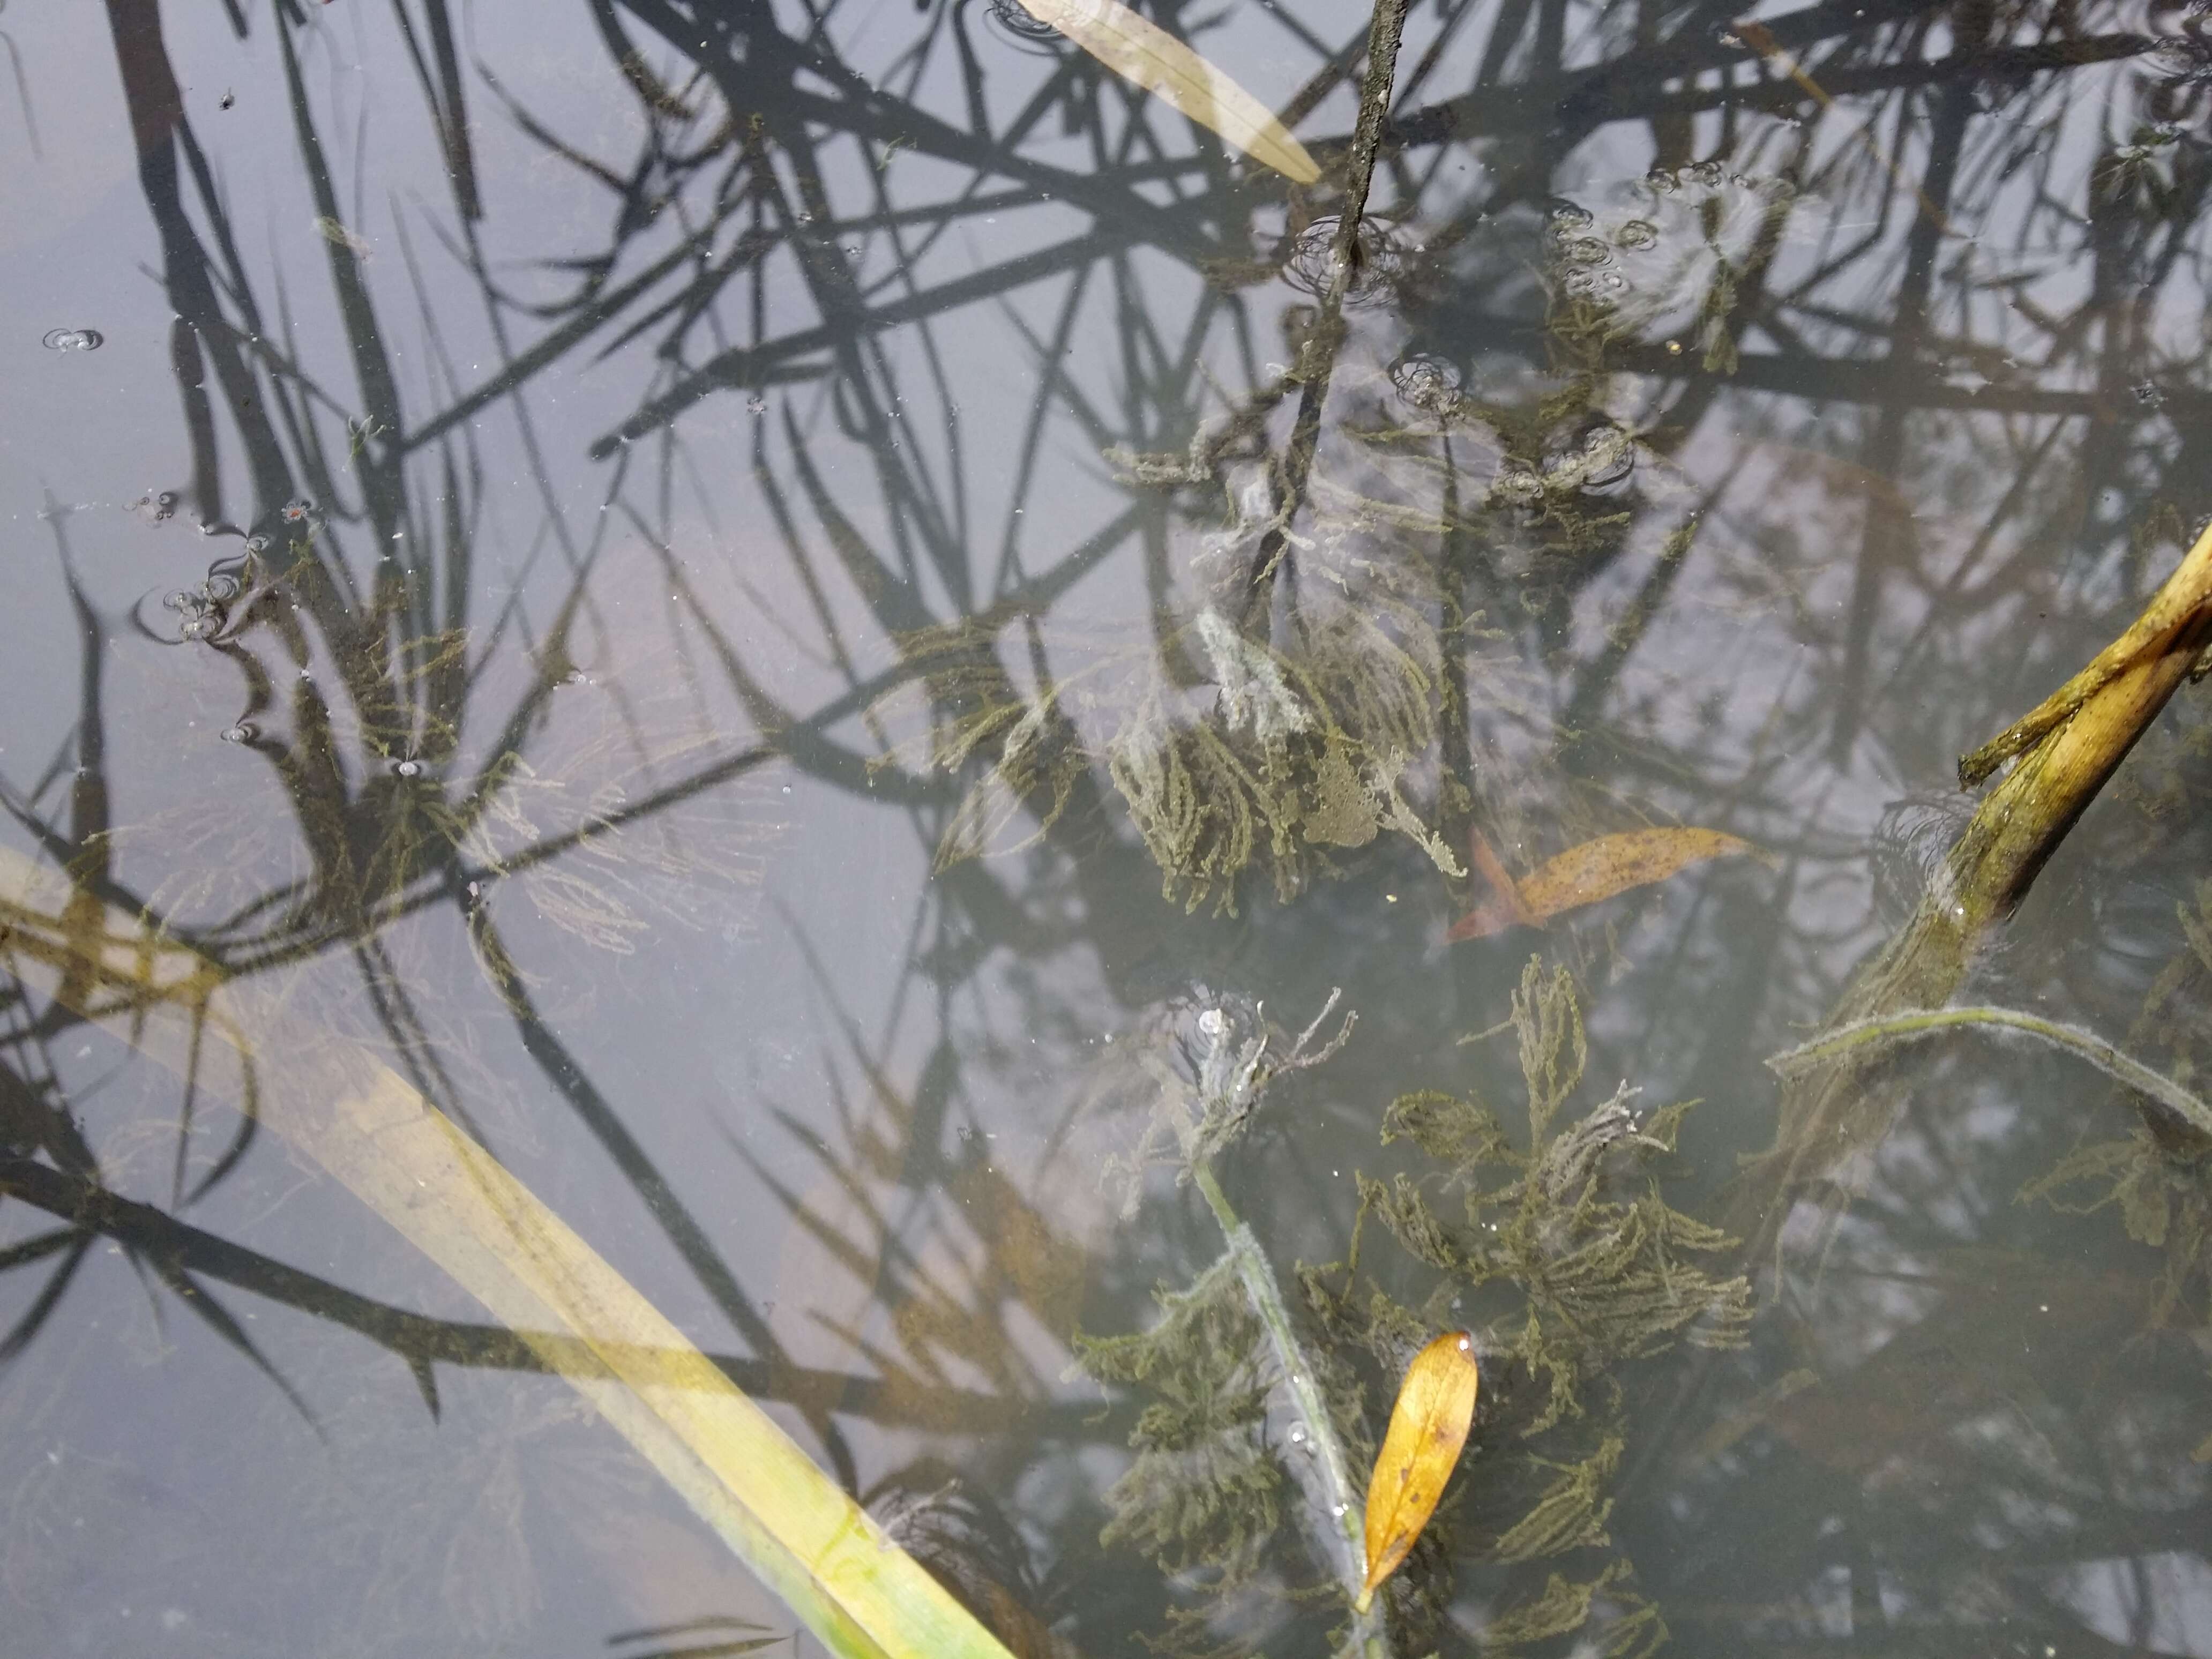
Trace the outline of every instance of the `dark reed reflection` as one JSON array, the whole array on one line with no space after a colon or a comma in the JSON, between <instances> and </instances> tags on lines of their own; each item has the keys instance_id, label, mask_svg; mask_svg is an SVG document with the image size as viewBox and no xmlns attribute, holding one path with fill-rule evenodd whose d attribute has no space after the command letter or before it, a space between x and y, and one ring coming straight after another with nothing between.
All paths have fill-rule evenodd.
<instances>
[{"instance_id":1,"label":"dark reed reflection","mask_svg":"<svg viewBox=\"0 0 2212 1659\"><path fill-rule=\"evenodd\" d=\"M1161 1015L1204 981L1307 1009L1343 985L1360 1036L1225 1160L1224 1179L1278 1266L1360 1259L1394 1306L1474 1321L1449 1274L1376 1243L1352 1173L1439 1173L1377 1134L1386 1102L1423 1088L1516 1096L1509 996L1532 952L1571 970L1589 1021L1589 1079L1701 1098L1666 1190L1690 1210L1771 1135L1764 1057L1820 1017L1941 851L1954 758L2033 703L2131 618L2211 504L2203 20L2180 6L1809 4L1749 20L1698 3L1444 0L1411 9L1370 179L1352 159L1370 19L1320 3L1142 8L1269 100L1323 165L1310 187L1250 163L998 0L896 7L597 0L531 30L432 0L210 12L106 3L165 340L159 437L179 463L138 504L167 574L130 586L103 558L110 522L68 492L15 501L17 556L54 573L76 672L0 755L10 846L68 876L78 920L107 904L148 920L216 982L277 987L616 1240L723 1368L1032 1645L1122 1651L1141 1632L1283 1654L1326 1644L1279 1583L1200 1618L1205 1564L1178 1579L1097 1542L1140 1395L1073 1379L1075 1334L1133 1331L1218 1248L1188 1188L1156 1178L1132 1221L1096 1176L1131 1149ZM1662 1357L1605 1386L1625 1443L1591 1485L1590 1527L1519 1557L1472 1521L1427 1553L1395 1628L1446 1651L2065 1653L2212 1652L2206 1179L2099 1082L1969 1042L1914 1058L1899 1127L1832 1179L1855 1199L1839 1226L1741 1267L1763 1286L1748 1350ZM436 1416L459 1374L543 1370L539 1349L246 1223L283 1166L242 1101L143 1080L111 1096L77 998L30 976L0 995L0 1358L20 1376L54 1349L102 1249L319 1425L337 1386L307 1322L368 1339ZM2185 1079L2208 1044L2202 715L2187 693L2058 859L1977 986L2082 1024ZM1476 845L1520 872L1605 832L1674 821L1730 831L1769 853L1445 951L1439 936L1487 894ZM744 1650L769 1626L723 1607L600 1624L624 1655ZM1346 1340L1342 1363L1376 1397L1386 1368ZM1498 1375L1504 1422L1540 1384Z\"/></svg>"}]
</instances>

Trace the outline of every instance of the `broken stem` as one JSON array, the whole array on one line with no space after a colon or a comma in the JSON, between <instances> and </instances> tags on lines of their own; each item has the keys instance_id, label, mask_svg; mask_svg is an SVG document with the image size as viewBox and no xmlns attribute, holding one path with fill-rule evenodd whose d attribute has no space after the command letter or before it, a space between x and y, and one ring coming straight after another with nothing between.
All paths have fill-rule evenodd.
<instances>
[{"instance_id":1,"label":"broken stem","mask_svg":"<svg viewBox=\"0 0 2212 1659\"><path fill-rule=\"evenodd\" d=\"M1960 1026L1996 1027L2019 1030L2073 1053L2122 1084L2173 1113L2212 1146L2212 1105L2094 1034L2025 1012L1993 1006L1967 1006L1905 1012L1856 1021L1769 1058L1765 1063L1779 1075L1790 1078L1859 1048L1915 1040Z\"/></svg>"},{"instance_id":2,"label":"broken stem","mask_svg":"<svg viewBox=\"0 0 2212 1659\"><path fill-rule=\"evenodd\" d=\"M1292 1474L1308 1491L1310 1503L1320 1508L1333 1566L1355 1607L1351 1649L1370 1659L1387 1659L1392 1650L1382 1613L1372 1607L1361 1613L1356 1607L1364 1581L1364 1504L1311 1363L1308 1359L1272 1267L1251 1231L1231 1205L1207 1162L1194 1164L1192 1177L1219 1224L1241 1284L1265 1328L1305 1435L1310 1465L1292 1462Z\"/></svg>"},{"instance_id":3,"label":"broken stem","mask_svg":"<svg viewBox=\"0 0 2212 1659\"><path fill-rule=\"evenodd\" d=\"M1284 459L1282 502L1275 524L1263 538L1254 561L1252 609L1262 604L1261 593L1279 565L1288 542L1288 530L1302 503L1319 440L1322 415L1344 332L1342 307L1361 261L1359 232L1383 133L1409 0L1378 0L1372 15L1358 118L1347 156L1346 191L1331 247L1329 275L1319 313L1301 348L1297 377L1303 383L1297 414Z\"/></svg>"}]
</instances>

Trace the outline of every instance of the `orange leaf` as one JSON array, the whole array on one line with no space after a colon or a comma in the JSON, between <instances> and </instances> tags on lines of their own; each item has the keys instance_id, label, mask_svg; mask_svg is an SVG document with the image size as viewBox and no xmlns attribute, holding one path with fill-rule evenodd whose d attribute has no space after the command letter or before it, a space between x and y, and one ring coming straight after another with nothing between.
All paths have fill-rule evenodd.
<instances>
[{"instance_id":1,"label":"orange leaf","mask_svg":"<svg viewBox=\"0 0 2212 1659\"><path fill-rule=\"evenodd\" d=\"M1559 854L1517 884L1518 897L1528 914L1539 922L1560 913L1608 898L1635 887L1663 880L1691 864L1717 857L1759 854L1753 845L1724 832L1691 826L1640 830L1597 837ZM1502 896L1486 902L1453 925L1445 936L1449 942L1486 937L1520 920Z\"/></svg>"},{"instance_id":2,"label":"orange leaf","mask_svg":"<svg viewBox=\"0 0 2212 1659\"><path fill-rule=\"evenodd\" d=\"M1365 1506L1366 1579L1356 1607L1366 1613L1376 1587L1400 1566L1433 1513L1468 1434L1478 1391L1479 1372L1470 1334L1462 1330L1437 1336L1418 1354L1407 1369L1372 1475Z\"/></svg>"}]
</instances>

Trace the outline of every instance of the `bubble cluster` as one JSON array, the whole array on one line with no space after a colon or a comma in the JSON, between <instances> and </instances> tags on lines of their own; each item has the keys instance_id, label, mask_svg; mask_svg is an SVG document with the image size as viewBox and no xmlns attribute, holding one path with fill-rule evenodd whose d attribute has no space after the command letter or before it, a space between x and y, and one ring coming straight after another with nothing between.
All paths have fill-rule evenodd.
<instances>
[{"instance_id":1,"label":"bubble cluster","mask_svg":"<svg viewBox=\"0 0 2212 1659\"><path fill-rule=\"evenodd\" d=\"M46 349L64 352L88 352L100 349L105 343L105 337L98 331L88 328L58 328L49 331L43 337L42 343Z\"/></svg>"},{"instance_id":2,"label":"bubble cluster","mask_svg":"<svg viewBox=\"0 0 2212 1659\"><path fill-rule=\"evenodd\" d=\"M1501 469L1492 483L1491 491L1492 497L1507 505L1527 507L1537 505L1543 499L1544 487L1541 478L1531 469L1516 465L1510 465Z\"/></svg>"},{"instance_id":3,"label":"bubble cluster","mask_svg":"<svg viewBox=\"0 0 2212 1659\"><path fill-rule=\"evenodd\" d=\"M1561 202L1551 208L1548 228L1553 250L1563 268L1559 286L1570 296L1601 305L1607 304L1628 289L1628 279L1616 269L1613 245L1599 225L1595 214L1578 203Z\"/></svg>"},{"instance_id":4,"label":"bubble cluster","mask_svg":"<svg viewBox=\"0 0 2212 1659\"><path fill-rule=\"evenodd\" d=\"M200 582L194 587L173 589L162 595L161 605L178 617L175 638L179 642L212 641L221 638L229 622L231 607L243 597L252 580L253 543L250 538L246 551L211 562Z\"/></svg>"},{"instance_id":5,"label":"bubble cluster","mask_svg":"<svg viewBox=\"0 0 2212 1659\"><path fill-rule=\"evenodd\" d=\"M1590 427L1553 459L1547 470L1554 484L1589 492L1608 490L1626 481L1632 472L1638 459L1632 434L1612 422L1602 422Z\"/></svg>"},{"instance_id":6,"label":"bubble cluster","mask_svg":"<svg viewBox=\"0 0 2212 1659\"><path fill-rule=\"evenodd\" d=\"M1458 410L1463 397L1458 369L1445 360L1429 354L1412 354L1400 359L1389 372L1395 388L1406 404L1440 418L1447 418Z\"/></svg>"},{"instance_id":7,"label":"bubble cluster","mask_svg":"<svg viewBox=\"0 0 2212 1659\"><path fill-rule=\"evenodd\" d=\"M1363 219L1358 225L1352 264L1342 294L1346 306L1376 305L1390 299L1403 272L1404 248L1389 228L1370 219ZM1316 219L1296 235L1283 269L1284 279L1295 288L1320 297L1330 292L1335 269L1334 246L1340 222L1335 216Z\"/></svg>"},{"instance_id":8,"label":"bubble cluster","mask_svg":"<svg viewBox=\"0 0 2212 1659\"><path fill-rule=\"evenodd\" d=\"M173 517L179 503L179 495L173 491L165 490L157 492L149 491L131 505L130 511L149 522L156 525L165 523Z\"/></svg>"}]
</instances>

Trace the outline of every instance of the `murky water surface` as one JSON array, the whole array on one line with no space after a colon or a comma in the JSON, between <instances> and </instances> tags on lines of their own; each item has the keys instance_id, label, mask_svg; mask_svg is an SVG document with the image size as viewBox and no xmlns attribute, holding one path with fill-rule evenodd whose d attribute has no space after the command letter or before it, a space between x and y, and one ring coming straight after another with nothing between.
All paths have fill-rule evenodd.
<instances>
[{"instance_id":1,"label":"murky water surface","mask_svg":"<svg viewBox=\"0 0 2212 1659\"><path fill-rule=\"evenodd\" d=\"M2120 634L2212 511L2207 275L2212 32L2184 4L1711 6L1424 0L1412 7L1364 217L1343 224L1369 19L1331 0L1143 7L1296 132L1320 177L1295 183L1116 76L1010 0L15 4L0 12L0 507L9 593L0 630L0 1650L26 1656L668 1655L819 1644L565 1372L591 1371L489 1293L522 1231L441 1256L439 1230L495 1188L404 1163L398 1124L443 1112L700 1348L1021 1653L1326 1652L1352 1638L1330 1453L1361 1488L1404 1361L1437 1329L1473 1331L1484 1386L1460 1479L1364 1636L1372 1654L2212 1654L2212 1176L2133 1094L2055 1048L1956 1030L1882 1073L1875 1132L1795 1146L1769 1055L1803 1038L1915 907L1972 807L1954 767ZM2185 686L2071 831L1955 993L2090 1030L2189 1087L2212 1040L2205 698Z\"/></svg>"}]
</instances>

